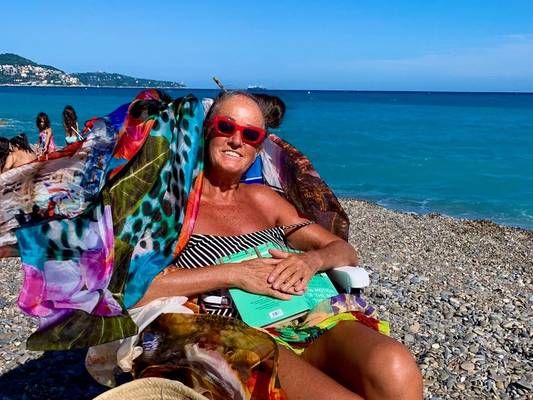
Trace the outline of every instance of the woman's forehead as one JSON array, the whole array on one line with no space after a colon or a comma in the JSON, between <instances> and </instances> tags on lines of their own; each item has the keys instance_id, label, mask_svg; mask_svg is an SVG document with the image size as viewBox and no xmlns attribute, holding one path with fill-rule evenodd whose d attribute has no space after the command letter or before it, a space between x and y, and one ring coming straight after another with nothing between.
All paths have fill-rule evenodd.
<instances>
[{"instance_id":1,"label":"woman's forehead","mask_svg":"<svg viewBox=\"0 0 533 400\"><path fill-rule=\"evenodd\" d=\"M223 100L217 105L216 113L221 115L239 118L254 119L254 123L264 123L263 115L261 110L255 101L244 96L237 96L233 97L230 97Z\"/></svg>"}]
</instances>

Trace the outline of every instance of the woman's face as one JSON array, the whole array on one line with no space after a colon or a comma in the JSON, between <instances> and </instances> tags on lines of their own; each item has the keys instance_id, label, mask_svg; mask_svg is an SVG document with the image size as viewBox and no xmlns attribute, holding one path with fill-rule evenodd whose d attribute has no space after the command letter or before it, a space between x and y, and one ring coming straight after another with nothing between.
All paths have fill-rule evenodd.
<instances>
[{"instance_id":1,"label":"woman's face","mask_svg":"<svg viewBox=\"0 0 533 400\"><path fill-rule=\"evenodd\" d=\"M210 127L207 135L208 146L209 167L217 169L219 171L233 175L241 175L248 169L262 149L262 143L255 146L243 142L242 137L242 132L238 129L232 137L218 136L212 127ZM244 96L236 96L224 100L217 105L217 109L214 115L219 115L233 121L237 124L244 126L250 126L264 128L264 121L262 113L257 104L252 100Z\"/></svg>"}]
</instances>

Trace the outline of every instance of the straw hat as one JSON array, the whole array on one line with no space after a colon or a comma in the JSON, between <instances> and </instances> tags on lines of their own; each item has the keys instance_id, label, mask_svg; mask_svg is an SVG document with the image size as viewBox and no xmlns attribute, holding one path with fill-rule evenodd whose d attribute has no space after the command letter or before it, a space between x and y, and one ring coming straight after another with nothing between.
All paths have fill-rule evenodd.
<instances>
[{"instance_id":1,"label":"straw hat","mask_svg":"<svg viewBox=\"0 0 533 400\"><path fill-rule=\"evenodd\" d=\"M155 377L148 377L135 380L122 385L103 393L92 400L208 400L208 398L202 395L178 381Z\"/></svg>"}]
</instances>

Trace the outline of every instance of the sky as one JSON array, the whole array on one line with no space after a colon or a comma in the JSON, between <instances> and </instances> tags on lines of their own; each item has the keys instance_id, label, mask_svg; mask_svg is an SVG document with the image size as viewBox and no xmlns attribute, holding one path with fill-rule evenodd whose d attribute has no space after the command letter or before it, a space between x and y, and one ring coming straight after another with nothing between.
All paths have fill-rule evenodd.
<instances>
[{"instance_id":1,"label":"sky","mask_svg":"<svg viewBox=\"0 0 533 400\"><path fill-rule=\"evenodd\" d=\"M182 82L191 88L216 88L211 78L216 75L226 87L233 89L262 84L270 89L337 90L490 91L533 92L533 0L527 0L410 0L262 1L169 0L165 1L108 0L83 1L3 1L0 28L0 53L14 53L38 63L50 65L69 73L103 71L143 78Z\"/></svg>"}]
</instances>

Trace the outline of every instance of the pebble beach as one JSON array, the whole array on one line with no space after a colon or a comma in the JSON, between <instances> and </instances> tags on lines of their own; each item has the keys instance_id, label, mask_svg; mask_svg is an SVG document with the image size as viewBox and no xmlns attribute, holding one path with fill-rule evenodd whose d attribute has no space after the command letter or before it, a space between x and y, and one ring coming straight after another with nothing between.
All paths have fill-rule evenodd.
<instances>
[{"instance_id":1,"label":"pebble beach","mask_svg":"<svg viewBox=\"0 0 533 400\"><path fill-rule=\"evenodd\" d=\"M349 216L351 225L349 242L358 249L360 264L370 272L371 284L361 296L379 310L380 318L390 322L392 336L406 345L412 352L424 376L424 394L426 399L533 399L533 231L501 226L486 220L456 219L438 214L419 215L392 211L372 203L353 199L340 199ZM91 399L108 389L94 382L84 368L85 351L32 352L25 350L25 341L37 326L37 321L25 315L15 303L24 277L19 258L0 259L0 399Z\"/></svg>"}]
</instances>

